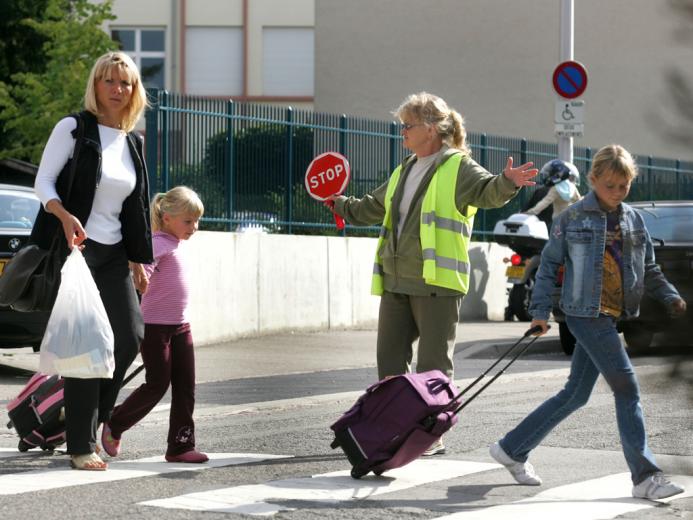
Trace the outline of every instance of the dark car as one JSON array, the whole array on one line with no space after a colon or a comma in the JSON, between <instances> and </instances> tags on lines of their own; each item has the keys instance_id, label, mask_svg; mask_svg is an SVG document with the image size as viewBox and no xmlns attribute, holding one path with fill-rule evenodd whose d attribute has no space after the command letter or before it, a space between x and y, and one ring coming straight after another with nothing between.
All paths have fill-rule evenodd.
<instances>
[{"instance_id":1,"label":"dark car","mask_svg":"<svg viewBox=\"0 0 693 520\"><path fill-rule=\"evenodd\" d=\"M0 184L0 277L6 265L17 251L27 243L37 214L40 206L40 202L35 195L32 188L14 185ZM39 348L49 316L49 312L34 312L30 313L16 312L8 308L0 307L0 348L31 346L36 352Z\"/></svg>"},{"instance_id":2,"label":"dark car","mask_svg":"<svg viewBox=\"0 0 693 520\"><path fill-rule=\"evenodd\" d=\"M623 333L626 344L630 353L640 353L650 347L656 334L660 344L693 345L693 201L649 201L628 203L641 214L652 239L655 252L655 259L668 281L674 285L687 305L687 313L683 316L673 318L664 305L646 295L642 298L639 317L618 322L618 330ZM575 340L565 324L563 315L557 305L560 292L559 286L554 296L554 317L558 323L562 348L568 355L574 350Z\"/></svg>"}]
</instances>

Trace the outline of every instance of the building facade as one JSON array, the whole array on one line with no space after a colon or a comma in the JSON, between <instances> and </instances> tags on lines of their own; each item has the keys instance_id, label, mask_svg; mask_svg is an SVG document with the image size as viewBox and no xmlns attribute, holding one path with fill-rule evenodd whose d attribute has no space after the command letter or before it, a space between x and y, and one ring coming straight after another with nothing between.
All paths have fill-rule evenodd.
<instances>
[{"instance_id":1,"label":"building facade","mask_svg":"<svg viewBox=\"0 0 693 520\"><path fill-rule=\"evenodd\" d=\"M556 101L560 99L553 90L552 74L559 61L560 0L316 0L315 110L383 119L392 119L391 113L408 94L423 90L439 94L464 115L468 131L521 137L555 143L554 116ZM585 93L584 136L574 139L575 145L597 147L617 141L635 153L693 160L693 148L682 112L690 107L677 106L670 76L678 72L688 76L693 68L693 18L673 8L676 3L668 0L575 0L574 5L574 59L584 64L589 74Z\"/></svg>"},{"instance_id":2,"label":"building facade","mask_svg":"<svg viewBox=\"0 0 693 520\"><path fill-rule=\"evenodd\" d=\"M133 57L140 68L147 86L163 88L177 93L213 97L225 97L240 101L253 101L311 107L314 94L314 0L114 0L113 12L116 17L105 28L127 53Z\"/></svg>"}]
</instances>

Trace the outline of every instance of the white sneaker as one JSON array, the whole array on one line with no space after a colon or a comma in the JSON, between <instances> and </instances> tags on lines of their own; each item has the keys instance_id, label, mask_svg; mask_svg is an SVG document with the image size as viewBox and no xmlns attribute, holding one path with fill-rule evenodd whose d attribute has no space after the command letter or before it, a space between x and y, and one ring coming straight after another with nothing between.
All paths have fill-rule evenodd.
<instances>
[{"instance_id":1,"label":"white sneaker","mask_svg":"<svg viewBox=\"0 0 693 520\"><path fill-rule=\"evenodd\" d=\"M442 436L430 446L421 456L429 456L441 454L445 454L446 449L442 441Z\"/></svg>"},{"instance_id":2,"label":"white sneaker","mask_svg":"<svg viewBox=\"0 0 693 520\"><path fill-rule=\"evenodd\" d=\"M528 462L523 463L513 460L502 448L497 441L490 447L489 452L492 458L505 467L511 474L518 483L523 485L538 486L542 484L541 478L537 476L532 465Z\"/></svg>"},{"instance_id":3,"label":"white sneaker","mask_svg":"<svg viewBox=\"0 0 693 520\"><path fill-rule=\"evenodd\" d=\"M683 492L684 488L668 480L660 473L655 473L638 484L633 486L632 491L632 496L636 498L642 498L652 500L657 500L673 496Z\"/></svg>"}]
</instances>

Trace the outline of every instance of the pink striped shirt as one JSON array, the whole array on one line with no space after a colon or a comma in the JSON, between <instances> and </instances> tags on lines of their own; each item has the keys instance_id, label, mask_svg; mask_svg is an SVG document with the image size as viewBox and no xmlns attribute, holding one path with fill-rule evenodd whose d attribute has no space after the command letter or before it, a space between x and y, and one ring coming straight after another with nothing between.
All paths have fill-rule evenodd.
<instances>
[{"instance_id":1,"label":"pink striped shirt","mask_svg":"<svg viewBox=\"0 0 693 520\"><path fill-rule=\"evenodd\" d=\"M152 238L154 257L154 263L143 266L149 278L149 285L146 292L142 297L141 306L144 322L150 324L157 324L176 325L188 322L187 315L190 289L187 277L188 267L185 247L181 247L182 241L171 235L161 231L153 232Z\"/></svg>"}]
</instances>

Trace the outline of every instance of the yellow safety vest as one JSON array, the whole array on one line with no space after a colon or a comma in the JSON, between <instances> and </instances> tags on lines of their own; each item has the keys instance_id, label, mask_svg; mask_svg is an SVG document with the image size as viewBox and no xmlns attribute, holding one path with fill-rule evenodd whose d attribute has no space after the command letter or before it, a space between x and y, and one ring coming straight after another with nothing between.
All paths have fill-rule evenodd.
<instances>
[{"instance_id":1,"label":"yellow safety vest","mask_svg":"<svg viewBox=\"0 0 693 520\"><path fill-rule=\"evenodd\" d=\"M466 294L469 286L470 265L468 251L473 225L474 216L477 210L475 206L467 206L466 214L462 214L456 207L455 197L458 172L463 155L458 152L446 160L434 173L423 199L420 221L420 236L423 258L423 269L422 276L427 284L452 289ZM383 266L380 254L392 231L391 218L391 201L400 178L401 164L393 173L388 184L385 199L385 214L377 246L372 281L371 293L377 295L383 295Z\"/></svg>"}]
</instances>

